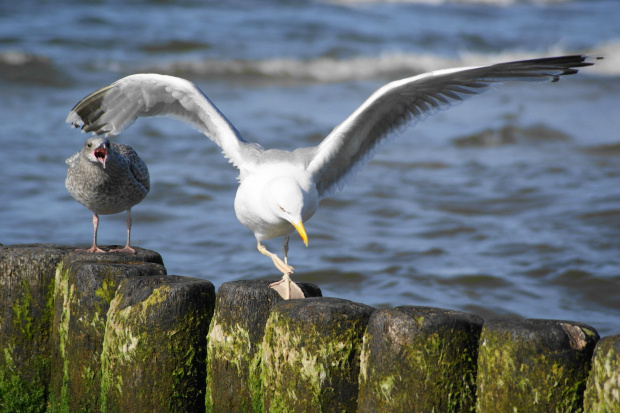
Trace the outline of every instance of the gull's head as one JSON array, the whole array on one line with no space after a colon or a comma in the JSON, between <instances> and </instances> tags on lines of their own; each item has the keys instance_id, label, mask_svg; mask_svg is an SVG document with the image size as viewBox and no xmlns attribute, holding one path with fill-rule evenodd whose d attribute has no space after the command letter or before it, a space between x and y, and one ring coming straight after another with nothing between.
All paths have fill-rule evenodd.
<instances>
[{"instance_id":1,"label":"gull's head","mask_svg":"<svg viewBox=\"0 0 620 413\"><path fill-rule=\"evenodd\" d=\"M96 164L101 163L104 169L106 167L106 163L110 152L110 141L106 138L98 137L94 137L89 139L85 142L83 150L86 155L86 158L91 162Z\"/></svg>"},{"instance_id":2,"label":"gull's head","mask_svg":"<svg viewBox=\"0 0 620 413\"><path fill-rule=\"evenodd\" d=\"M301 237L305 245L308 246L308 238L303 223L304 212L306 208L304 194L303 190L294 179L286 177L281 177L273 180L269 183L267 193L267 200L270 210L279 218L290 222Z\"/></svg>"}]
</instances>

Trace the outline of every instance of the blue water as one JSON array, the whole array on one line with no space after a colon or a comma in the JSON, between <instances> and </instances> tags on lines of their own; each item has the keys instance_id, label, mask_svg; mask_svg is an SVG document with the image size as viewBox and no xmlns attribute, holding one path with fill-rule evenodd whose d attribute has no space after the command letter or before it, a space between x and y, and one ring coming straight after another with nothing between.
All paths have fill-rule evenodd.
<instances>
[{"instance_id":1,"label":"blue water","mask_svg":"<svg viewBox=\"0 0 620 413\"><path fill-rule=\"evenodd\" d=\"M171 74L194 80L247 139L266 146L289 149L316 144L379 87L388 81L432 70L570 53L602 54L606 59L554 84L511 84L443 113L392 139L345 190L323 201L318 212L306 225L311 245L306 249L297 237L292 239L289 260L297 269L295 280L317 283L325 295L341 297L379 307L402 305L428 305L474 312L484 317L509 314L523 317L567 319L591 324L602 334L620 333L620 64L620 8L616 1L465 1L389 2L357 1L311 2L269 1L262 2L146 1L114 2L66 1L2 2L0 8L0 241L3 245L44 242L88 247L92 239L91 213L72 199L64 188L65 160L79 149L87 136L63 123L68 112L83 96L128 74L146 72ZM133 211L132 244L161 252L169 273L210 279L216 286L229 280L280 278L270 260L257 252L253 235L237 221L233 209L237 172L221 155L218 147L189 127L168 119L141 119L117 139L134 147L150 167L152 191ZM100 245L123 244L125 214L101 217ZM272 240L267 247L279 253L281 240Z\"/></svg>"}]
</instances>

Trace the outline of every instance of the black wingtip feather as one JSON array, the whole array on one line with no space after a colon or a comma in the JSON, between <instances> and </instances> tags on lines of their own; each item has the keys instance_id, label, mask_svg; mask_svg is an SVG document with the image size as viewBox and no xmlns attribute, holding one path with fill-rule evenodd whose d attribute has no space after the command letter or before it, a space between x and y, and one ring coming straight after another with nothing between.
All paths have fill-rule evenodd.
<instances>
[{"instance_id":1,"label":"black wingtip feather","mask_svg":"<svg viewBox=\"0 0 620 413\"><path fill-rule=\"evenodd\" d=\"M521 77L548 79L553 82L559 81L562 76L572 75L579 72L578 68L586 67L594 65L593 60L600 60L604 58L598 56L594 57L586 55L572 55L568 56L564 56L533 59L501 63L487 67L493 75L497 75L497 79L508 78L512 76ZM500 69L499 72L494 69Z\"/></svg>"}]
</instances>

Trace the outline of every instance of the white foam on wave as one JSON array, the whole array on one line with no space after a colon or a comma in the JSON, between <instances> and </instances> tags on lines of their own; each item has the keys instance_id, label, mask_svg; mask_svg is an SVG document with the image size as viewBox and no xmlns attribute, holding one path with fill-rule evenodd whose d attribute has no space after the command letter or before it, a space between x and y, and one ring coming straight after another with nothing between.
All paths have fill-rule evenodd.
<instances>
[{"instance_id":1,"label":"white foam on wave","mask_svg":"<svg viewBox=\"0 0 620 413\"><path fill-rule=\"evenodd\" d=\"M20 67L35 63L44 64L50 64L50 59L44 56L36 55L22 51L18 50L10 50L6 51L0 52L0 63L4 64L8 66Z\"/></svg>"},{"instance_id":2,"label":"white foam on wave","mask_svg":"<svg viewBox=\"0 0 620 413\"><path fill-rule=\"evenodd\" d=\"M66 85L69 81L68 75L55 65L53 60L47 56L34 54L20 50L9 50L0 52L0 80L12 82L32 83L59 86Z\"/></svg>"},{"instance_id":3,"label":"white foam on wave","mask_svg":"<svg viewBox=\"0 0 620 413\"><path fill-rule=\"evenodd\" d=\"M320 57L313 59L280 58L263 60L228 60L178 61L167 63L149 70L182 76L197 77L241 77L246 80L281 82L309 82L328 83L379 78L396 79L436 70L454 67L479 66L509 61L555 56L576 53L558 47L542 52L520 51L508 51L488 54L472 52L464 52L454 57L446 57L436 55L398 52L384 53L377 56L362 56L344 59L329 57ZM620 75L620 41L603 45L588 53L593 56L604 56L605 60L600 61L588 72L600 75Z\"/></svg>"},{"instance_id":4,"label":"white foam on wave","mask_svg":"<svg viewBox=\"0 0 620 413\"><path fill-rule=\"evenodd\" d=\"M612 41L598 46L592 51L589 54L593 56L602 56L604 59L597 62L597 64L592 68L594 72L600 75L615 76L620 75L620 40Z\"/></svg>"},{"instance_id":5,"label":"white foam on wave","mask_svg":"<svg viewBox=\"0 0 620 413\"><path fill-rule=\"evenodd\" d=\"M222 61L214 60L183 62L175 62L164 65L160 69L168 72L201 76L231 76L258 77L297 81L304 81L328 83L395 75L402 72L420 73L441 66L442 61L449 66L452 60L439 58L431 55L414 55L402 53L386 53L379 56L363 56L346 59L339 59L328 57L323 57L302 60L290 58L281 58L255 61L247 60L236 60Z\"/></svg>"}]
</instances>

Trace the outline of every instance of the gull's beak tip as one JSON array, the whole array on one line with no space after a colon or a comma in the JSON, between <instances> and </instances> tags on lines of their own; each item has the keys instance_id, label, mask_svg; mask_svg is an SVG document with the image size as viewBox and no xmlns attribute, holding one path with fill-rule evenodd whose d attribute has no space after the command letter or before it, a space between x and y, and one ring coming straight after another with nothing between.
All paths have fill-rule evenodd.
<instances>
[{"instance_id":1,"label":"gull's beak tip","mask_svg":"<svg viewBox=\"0 0 620 413\"><path fill-rule=\"evenodd\" d=\"M308 247L308 237L307 235L302 221L300 219L300 221L292 223L295 229L296 229L300 236L306 247Z\"/></svg>"}]
</instances>

